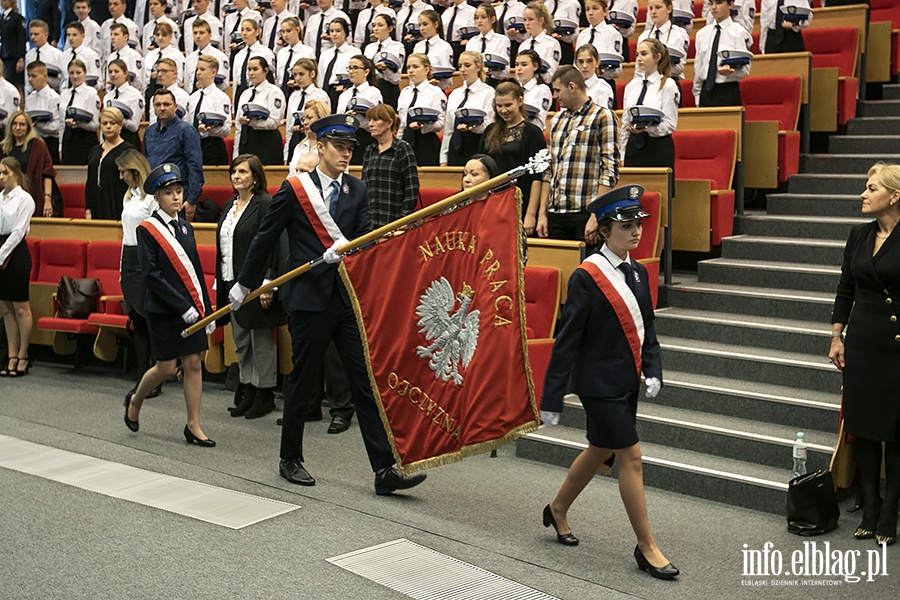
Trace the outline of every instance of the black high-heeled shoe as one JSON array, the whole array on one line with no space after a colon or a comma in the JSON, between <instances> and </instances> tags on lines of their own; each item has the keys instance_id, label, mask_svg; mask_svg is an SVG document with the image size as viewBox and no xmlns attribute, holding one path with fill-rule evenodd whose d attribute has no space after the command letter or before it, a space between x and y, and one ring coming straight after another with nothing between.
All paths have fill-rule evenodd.
<instances>
[{"instance_id":1,"label":"black high-heeled shoe","mask_svg":"<svg viewBox=\"0 0 900 600\"><path fill-rule=\"evenodd\" d=\"M8 362L6 366L0 370L0 377L9 377L15 371L14 367L17 366L18 358L14 356L8 358Z\"/></svg>"},{"instance_id":2,"label":"black high-heeled shoe","mask_svg":"<svg viewBox=\"0 0 900 600\"><path fill-rule=\"evenodd\" d=\"M558 543L568 546L576 546L579 544L579 540L570 532L567 534L560 534L558 528L556 521L548 503L543 510L543 525L546 527L552 526L556 532Z\"/></svg>"},{"instance_id":3,"label":"black high-heeled shoe","mask_svg":"<svg viewBox=\"0 0 900 600\"><path fill-rule=\"evenodd\" d=\"M187 425L186 425L184 429L184 435L187 443L191 444L195 444L201 447L215 447L217 443L210 439L200 439L191 431Z\"/></svg>"},{"instance_id":4,"label":"black high-heeled shoe","mask_svg":"<svg viewBox=\"0 0 900 600\"><path fill-rule=\"evenodd\" d=\"M127 427L133 432L139 432L139 423L136 419L135 421L130 420L128 414L131 402L133 398L134 392L129 392L125 397L125 408L124 421Z\"/></svg>"},{"instance_id":5,"label":"black high-heeled shoe","mask_svg":"<svg viewBox=\"0 0 900 600\"><path fill-rule=\"evenodd\" d=\"M669 563L662 567L656 567L652 566L640 550L636 545L634 552L634 557L640 570L645 571L650 575L655 578L666 580L674 580L681 572L673 565Z\"/></svg>"},{"instance_id":6,"label":"black high-heeled shoe","mask_svg":"<svg viewBox=\"0 0 900 600\"><path fill-rule=\"evenodd\" d=\"M17 357L17 363L16 368L14 372L10 372L10 376L17 377L21 377L30 374L31 365L30 358L26 356L27 357ZM20 369L19 367L23 360L27 363L24 369Z\"/></svg>"}]
</instances>

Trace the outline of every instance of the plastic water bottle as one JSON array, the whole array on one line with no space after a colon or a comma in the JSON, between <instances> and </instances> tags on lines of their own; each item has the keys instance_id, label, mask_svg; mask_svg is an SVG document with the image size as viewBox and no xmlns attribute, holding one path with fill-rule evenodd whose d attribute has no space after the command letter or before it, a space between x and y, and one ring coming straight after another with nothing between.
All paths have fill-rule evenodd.
<instances>
[{"instance_id":1,"label":"plastic water bottle","mask_svg":"<svg viewBox=\"0 0 900 600\"><path fill-rule=\"evenodd\" d=\"M794 443L792 452L793 460L792 474L794 478L807 474L807 445L805 441L803 432L798 432Z\"/></svg>"}]
</instances>

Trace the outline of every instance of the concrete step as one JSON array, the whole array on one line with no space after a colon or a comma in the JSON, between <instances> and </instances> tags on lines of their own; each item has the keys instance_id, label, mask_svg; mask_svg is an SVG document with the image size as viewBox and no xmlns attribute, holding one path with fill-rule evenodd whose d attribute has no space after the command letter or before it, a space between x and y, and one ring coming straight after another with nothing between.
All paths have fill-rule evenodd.
<instances>
[{"instance_id":1,"label":"concrete step","mask_svg":"<svg viewBox=\"0 0 900 600\"><path fill-rule=\"evenodd\" d=\"M882 96L884 100L893 99L900 99L900 84L884 84L882 87Z\"/></svg>"},{"instance_id":2,"label":"concrete step","mask_svg":"<svg viewBox=\"0 0 900 600\"><path fill-rule=\"evenodd\" d=\"M842 217L860 217L861 202L859 195L845 195L803 194L788 193L784 194L767 194L766 210L769 215L821 216Z\"/></svg>"},{"instance_id":3,"label":"concrete step","mask_svg":"<svg viewBox=\"0 0 900 600\"><path fill-rule=\"evenodd\" d=\"M757 261L737 259L718 258L698 262L698 281L706 283L712 283L822 292L834 292L840 276L840 265L800 265L784 262Z\"/></svg>"},{"instance_id":4,"label":"concrete step","mask_svg":"<svg viewBox=\"0 0 900 600\"><path fill-rule=\"evenodd\" d=\"M836 432L839 424L840 395L836 393L802 389L761 381L743 381L725 377L705 376L671 369L666 366L664 373L664 387L655 399L643 399L643 406L654 403L663 405L767 423L775 423L799 431L811 430L829 432ZM820 442L826 445L834 442L830 440Z\"/></svg>"},{"instance_id":5,"label":"concrete step","mask_svg":"<svg viewBox=\"0 0 900 600\"><path fill-rule=\"evenodd\" d=\"M866 175L871 162L863 170L847 175L812 173L801 173L790 177L788 184L788 192L800 194L825 194L858 195L865 189ZM836 173L845 171L832 171Z\"/></svg>"},{"instance_id":6,"label":"concrete step","mask_svg":"<svg viewBox=\"0 0 900 600\"><path fill-rule=\"evenodd\" d=\"M752 382L763 381L780 383L796 389L838 394L841 386L841 373L828 361L825 351L815 355L786 352L768 349L700 341L689 339L660 336L665 369L669 369L705 376L720 377L727 376L735 380Z\"/></svg>"},{"instance_id":7,"label":"concrete step","mask_svg":"<svg viewBox=\"0 0 900 600\"><path fill-rule=\"evenodd\" d=\"M862 118L858 117L849 120L847 126L847 131L848 135L900 135L900 118L896 117L870 117Z\"/></svg>"},{"instance_id":8,"label":"concrete step","mask_svg":"<svg viewBox=\"0 0 900 600\"><path fill-rule=\"evenodd\" d=\"M667 406L662 403L652 403L640 402L637 416L637 430L641 442L674 447L788 470L792 465L792 447L796 437L797 429L776 423L756 421L686 409ZM806 428L803 432L808 445L807 467L810 472L828 467L837 435L836 431L820 432ZM583 407L577 396L573 394L566 399L560 425L576 429L584 429L586 420Z\"/></svg>"},{"instance_id":9,"label":"concrete step","mask_svg":"<svg viewBox=\"0 0 900 600\"><path fill-rule=\"evenodd\" d=\"M895 154L900 147L900 135L847 135L845 136L830 136L828 150L837 154L870 154L874 153Z\"/></svg>"},{"instance_id":10,"label":"concrete step","mask_svg":"<svg viewBox=\"0 0 900 600\"><path fill-rule=\"evenodd\" d=\"M891 116L900 117L900 99L887 99L883 100L874 100L861 102L859 108L858 113L860 117L878 117Z\"/></svg>"},{"instance_id":11,"label":"concrete step","mask_svg":"<svg viewBox=\"0 0 900 600\"><path fill-rule=\"evenodd\" d=\"M834 300L834 291L829 293L791 290L775 290L764 287L753 288L748 286L704 283L679 275L670 291L670 306L681 309L713 312L726 310L735 315L749 315L767 318L777 314L778 318L821 323L830 323L832 308Z\"/></svg>"},{"instance_id":12,"label":"concrete step","mask_svg":"<svg viewBox=\"0 0 900 600\"><path fill-rule=\"evenodd\" d=\"M822 353L830 342L830 325L824 321L818 322L802 321L738 314L731 312L700 311L671 306L656 311L656 328L658 335L726 344L808 354Z\"/></svg>"},{"instance_id":13,"label":"concrete step","mask_svg":"<svg viewBox=\"0 0 900 600\"><path fill-rule=\"evenodd\" d=\"M644 485L738 506L783 515L786 500L787 482L790 478L790 469L778 468L718 457L673 447L642 443ZM516 456L523 458L567 468L578 454L587 447L582 429L558 426L546 428L519 438L516 443Z\"/></svg>"},{"instance_id":14,"label":"concrete step","mask_svg":"<svg viewBox=\"0 0 900 600\"><path fill-rule=\"evenodd\" d=\"M775 237L816 239L833 240L846 240L853 226L862 223L871 221L872 219L807 216L789 216L756 214L746 214L736 218L736 231L742 234Z\"/></svg>"},{"instance_id":15,"label":"concrete step","mask_svg":"<svg viewBox=\"0 0 900 600\"><path fill-rule=\"evenodd\" d=\"M895 154L900 147L895 146L891 154L874 154L870 153L862 154L817 154L801 155L800 162L800 170L806 174L833 174L840 173L849 174L858 173L863 184L856 190L858 194L864 190L865 176L869 169L879 161L894 163L900 162L900 154Z\"/></svg>"},{"instance_id":16,"label":"concrete step","mask_svg":"<svg viewBox=\"0 0 900 600\"><path fill-rule=\"evenodd\" d=\"M723 239L722 252L722 258L755 260L760 261L776 261L823 265L837 265L841 264L845 242L831 240L773 237L742 235L737 235Z\"/></svg>"}]
</instances>

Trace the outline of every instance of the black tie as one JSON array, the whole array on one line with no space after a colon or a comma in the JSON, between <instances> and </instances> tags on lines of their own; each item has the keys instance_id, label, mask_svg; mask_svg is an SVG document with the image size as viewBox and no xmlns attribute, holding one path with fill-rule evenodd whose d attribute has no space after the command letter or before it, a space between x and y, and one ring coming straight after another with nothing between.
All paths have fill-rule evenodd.
<instances>
[{"instance_id":1,"label":"black tie","mask_svg":"<svg viewBox=\"0 0 900 600\"><path fill-rule=\"evenodd\" d=\"M241 90L246 89L247 85L247 72L248 64L250 56L250 48L248 45L245 49L246 53L242 64L242 68L240 84Z\"/></svg>"},{"instance_id":2,"label":"black tie","mask_svg":"<svg viewBox=\"0 0 900 600\"><path fill-rule=\"evenodd\" d=\"M453 150L458 151L462 149L463 141L462 132L454 128L451 138L450 145ZM467 103L471 89L470 87L466 87L464 91L464 97L458 108L463 108Z\"/></svg>"},{"instance_id":3,"label":"black tie","mask_svg":"<svg viewBox=\"0 0 900 600\"><path fill-rule=\"evenodd\" d=\"M551 9L549 9L549 14L550 12L551 16L555 16L555 10L556 10L558 5L556 1L557 0L553 0L553 8Z\"/></svg>"},{"instance_id":4,"label":"black tie","mask_svg":"<svg viewBox=\"0 0 900 600\"><path fill-rule=\"evenodd\" d=\"M250 128L249 124L242 126L242 129L239 144L239 152L245 152L244 145L245 147L248 137ZM253 103L257 91L254 86L250 97L247 104Z\"/></svg>"},{"instance_id":5,"label":"black tie","mask_svg":"<svg viewBox=\"0 0 900 600\"><path fill-rule=\"evenodd\" d=\"M531 42L530 47L531 50L535 50L536 40L533 38Z\"/></svg>"},{"instance_id":6,"label":"black tie","mask_svg":"<svg viewBox=\"0 0 900 600\"><path fill-rule=\"evenodd\" d=\"M411 7L409 7L409 11L405 19L401 28L400 38L402 41L403 36L407 34L407 27L412 16L412 12L413 12Z\"/></svg>"},{"instance_id":7,"label":"black tie","mask_svg":"<svg viewBox=\"0 0 900 600\"><path fill-rule=\"evenodd\" d=\"M430 48L430 41L428 40L426 40L425 45L425 50L424 54L427 56L429 52Z\"/></svg>"},{"instance_id":8,"label":"black tie","mask_svg":"<svg viewBox=\"0 0 900 600\"><path fill-rule=\"evenodd\" d=\"M119 93L120 93L118 88L115 89L114 99L118 99L119 97Z\"/></svg>"},{"instance_id":9,"label":"black tie","mask_svg":"<svg viewBox=\"0 0 900 600\"><path fill-rule=\"evenodd\" d=\"M354 86L352 96L350 101L348 105L348 110L353 110L353 108L356 104L358 93L358 88Z\"/></svg>"},{"instance_id":10,"label":"black tie","mask_svg":"<svg viewBox=\"0 0 900 600\"><path fill-rule=\"evenodd\" d=\"M716 31L711 51L709 57L709 62L706 80L704 83L704 87L707 91L711 91L716 86L716 77L718 69L718 61L717 57L721 31L721 27L717 24L715 27Z\"/></svg>"},{"instance_id":11,"label":"black tie","mask_svg":"<svg viewBox=\"0 0 900 600\"><path fill-rule=\"evenodd\" d=\"M279 24L279 18L276 14L275 20L276 19L275 23L271 32L269 41L268 45L270 49L275 50L275 42Z\"/></svg>"},{"instance_id":12,"label":"black tie","mask_svg":"<svg viewBox=\"0 0 900 600\"><path fill-rule=\"evenodd\" d=\"M642 84L642 89L638 98L636 105L642 105L646 95L649 83L649 80L645 78Z\"/></svg>"},{"instance_id":13,"label":"black tie","mask_svg":"<svg viewBox=\"0 0 900 600\"><path fill-rule=\"evenodd\" d=\"M483 55L486 51L486 37L482 35L481 42L481 52Z\"/></svg>"},{"instance_id":14,"label":"black tie","mask_svg":"<svg viewBox=\"0 0 900 600\"><path fill-rule=\"evenodd\" d=\"M316 40L316 56L321 56L322 39L324 24L325 15L323 11L320 15L320 18L318 26L318 32Z\"/></svg>"},{"instance_id":15,"label":"black tie","mask_svg":"<svg viewBox=\"0 0 900 600\"><path fill-rule=\"evenodd\" d=\"M448 24L447 30L446 32L447 40L452 43L453 42L454 26L455 20L458 13L458 4L453 9L453 14Z\"/></svg>"},{"instance_id":16,"label":"black tie","mask_svg":"<svg viewBox=\"0 0 900 600\"><path fill-rule=\"evenodd\" d=\"M293 125L297 126L301 124L303 108L305 104L306 94L306 90L301 90L300 102L298 104L297 110L294 112L300 113L300 117L294 120ZM300 141L300 131L292 131L288 153L289 160L293 155L293 153L296 146Z\"/></svg>"},{"instance_id":17,"label":"black tie","mask_svg":"<svg viewBox=\"0 0 900 600\"><path fill-rule=\"evenodd\" d=\"M629 262L625 261L618 266L618 269L624 273L625 277L625 281L630 290L633 292L635 291L635 286L634 282L633 269Z\"/></svg>"},{"instance_id":18,"label":"black tie","mask_svg":"<svg viewBox=\"0 0 900 600\"><path fill-rule=\"evenodd\" d=\"M147 24L149 20L149 0L145 0L145 8L144 12L143 23Z\"/></svg>"},{"instance_id":19,"label":"black tie","mask_svg":"<svg viewBox=\"0 0 900 600\"><path fill-rule=\"evenodd\" d=\"M593 45L596 33L596 30L592 27L590 31L590 35L589 44Z\"/></svg>"},{"instance_id":20,"label":"black tie","mask_svg":"<svg viewBox=\"0 0 900 600\"><path fill-rule=\"evenodd\" d=\"M286 98L290 97L291 89L288 83L292 77L291 73L293 52L293 48L290 48L287 63L285 67L283 75L282 90Z\"/></svg>"},{"instance_id":21,"label":"black tie","mask_svg":"<svg viewBox=\"0 0 900 600\"><path fill-rule=\"evenodd\" d=\"M40 48L37 48L36 51L36 61L40 61Z\"/></svg>"},{"instance_id":22,"label":"black tie","mask_svg":"<svg viewBox=\"0 0 900 600\"><path fill-rule=\"evenodd\" d=\"M67 105L66 116L68 115L68 109L72 107L74 102L77 91L76 88L71 88L71 94L70 99ZM64 130L63 138L64 142L70 140L73 134L73 128L66 126Z\"/></svg>"},{"instance_id":23,"label":"black tie","mask_svg":"<svg viewBox=\"0 0 900 600\"><path fill-rule=\"evenodd\" d=\"M509 8L508 3L504 2L503 9L501 13L500 18L497 24L497 33L505 33L506 26L505 20L508 8Z\"/></svg>"},{"instance_id":24,"label":"black tie","mask_svg":"<svg viewBox=\"0 0 900 600\"><path fill-rule=\"evenodd\" d=\"M240 14L241 13L236 13L235 16L235 22L231 32L233 34L237 32L240 24L242 20Z\"/></svg>"},{"instance_id":25,"label":"black tie","mask_svg":"<svg viewBox=\"0 0 900 600\"><path fill-rule=\"evenodd\" d=\"M332 59L328 65L325 71L323 82L327 86L331 85L331 79L334 67L336 63L338 56L338 49L334 46L334 55Z\"/></svg>"},{"instance_id":26,"label":"black tie","mask_svg":"<svg viewBox=\"0 0 900 600\"><path fill-rule=\"evenodd\" d=\"M369 17L368 23L367 21L364 32L364 43L368 42L371 38L372 31L372 27L373 19L376 14L373 8ZM379 53L381 50L381 46L379 43Z\"/></svg>"},{"instance_id":27,"label":"black tie","mask_svg":"<svg viewBox=\"0 0 900 600\"><path fill-rule=\"evenodd\" d=\"M660 40L661 31L657 28L655 32L655 36L657 40Z\"/></svg>"},{"instance_id":28,"label":"black tie","mask_svg":"<svg viewBox=\"0 0 900 600\"><path fill-rule=\"evenodd\" d=\"M783 26L783 10L784 0L779 0L777 6L776 12L775 33L775 41L779 46L784 40L785 34L785 30Z\"/></svg>"},{"instance_id":29,"label":"black tie","mask_svg":"<svg viewBox=\"0 0 900 600\"><path fill-rule=\"evenodd\" d=\"M407 126L404 131L403 139L412 146L415 146L416 140L416 131L408 127L410 116L412 113L412 109L416 103L418 95L418 90L415 86L413 89L413 96L407 112Z\"/></svg>"},{"instance_id":30,"label":"black tie","mask_svg":"<svg viewBox=\"0 0 900 600\"><path fill-rule=\"evenodd\" d=\"M201 92L200 97L193 116L193 124L195 128L199 126L199 116L205 92L202 89Z\"/></svg>"}]
</instances>

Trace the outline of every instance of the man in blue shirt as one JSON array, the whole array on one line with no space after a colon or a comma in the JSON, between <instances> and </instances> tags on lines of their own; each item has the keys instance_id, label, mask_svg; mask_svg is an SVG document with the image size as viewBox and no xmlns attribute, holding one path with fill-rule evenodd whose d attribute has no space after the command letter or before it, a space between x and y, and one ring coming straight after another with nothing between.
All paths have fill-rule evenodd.
<instances>
[{"instance_id":1,"label":"man in blue shirt","mask_svg":"<svg viewBox=\"0 0 900 600\"><path fill-rule=\"evenodd\" d=\"M151 169L165 163L174 163L180 168L185 189L185 215L189 221L193 221L196 207L204 181L201 146L199 132L188 123L177 117L176 113L177 107L174 95L168 89L160 89L153 95L153 105L158 121L146 129L143 140L144 152L150 165Z\"/></svg>"}]
</instances>

